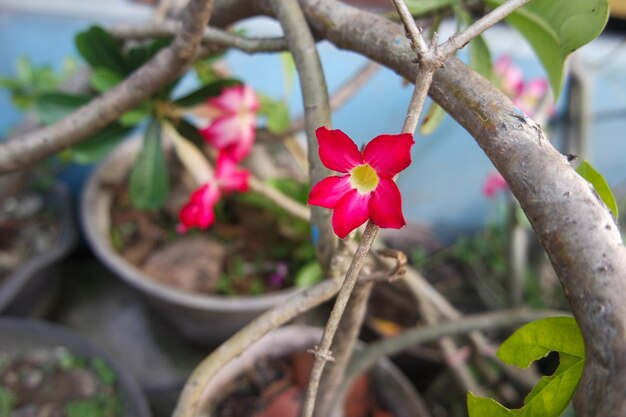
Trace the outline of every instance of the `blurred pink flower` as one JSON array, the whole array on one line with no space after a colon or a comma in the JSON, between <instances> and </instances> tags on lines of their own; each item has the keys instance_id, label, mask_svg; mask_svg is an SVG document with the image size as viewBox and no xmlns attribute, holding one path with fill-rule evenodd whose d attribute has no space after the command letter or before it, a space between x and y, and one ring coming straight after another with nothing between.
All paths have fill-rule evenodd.
<instances>
[{"instance_id":1,"label":"blurred pink flower","mask_svg":"<svg viewBox=\"0 0 626 417\"><path fill-rule=\"evenodd\" d=\"M244 169L238 167L236 162L231 157L231 156L221 151L217 159L217 168L216 172L217 182L220 190L227 192L234 191L243 192L248 191L250 172Z\"/></svg>"},{"instance_id":2,"label":"blurred pink flower","mask_svg":"<svg viewBox=\"0 0 626 417\"><path fill-rule=\"evenodd\" d=\"M516 97L522 93L524 86L523 74L519 67L515 66L508 55L501 55L494 64L494 73L498 79L499 85L503 92L510 98Z\"/></svg>"},{"instance_id":3,"label":"blurred pink flower","mask_svg":"<svg viewBox=\"0 0 626 417\"><path fill-rule=\"evenodd\" d=\"M491 172L487 177L483 186L483 194L488 198L492 198L500 191L504 191L508 190L508 186L505 180L499 172Z\"/></svg>"},{"instance_id":4,"label":"blurred pink flower","mask_svg":"<svg viewBox=\"0 0 626 417\"><path fill-rule=\"evenodd\" d=\"M549 91L549 86L546 78L535 78L527 82L524 81L523 74L519 67L515 66L508 55L503 55L498 58L494 64L494 73L497 78L496 82L504 93L508 96L519 109L531 117L535 116L535 114L541 102ZM552 116L555 111L554 105L550 103L547 108L548 116Z\"/></svg>"},{"instance_id":5,"label":"blurred pink flower","mask_svg":"<svg viewBox=\"0 0 626 417\"><path fill-rule=\"evenodd\" d=\"M214 223L215 219L214 208L220 199L221 194L217 186L210 182L203 185L194 191L188 201L179 212L180 223L177 228L178 233L184 233L189 229L195 227L202 229L206 229Z\"/></svg>"},{"instance_id":6,"label":"blurred pink flower","mask_svg":"<svg viewBox=\"0 0 626 417\"><path fill-rule=\"evenodd\" d=\"M245 85L224 88L220 96L208 100L208 105L219 114L210 125L200 131L206 142L228 155L236 162L241 161L250 151L254 141L256 121L256 113L259 109L259 101L253 89Z\"/></svg>"}]
</instances>

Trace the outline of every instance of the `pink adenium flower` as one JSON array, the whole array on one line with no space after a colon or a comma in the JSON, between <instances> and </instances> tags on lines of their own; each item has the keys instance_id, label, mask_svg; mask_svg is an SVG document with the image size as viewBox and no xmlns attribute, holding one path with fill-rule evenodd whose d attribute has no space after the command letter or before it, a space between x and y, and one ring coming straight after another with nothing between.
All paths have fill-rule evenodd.
<instances>
[{"instance_id":1,"label":"pink adenium flower","mask_svg":"<svg viewBox=\"0 0 626 417\"><path fill-rule=\"evenodd\" d=\"M218 185L221 190L227 192L234 191L243 192L248 191L250 173L249 171L238 167L237 162L231 158L229 154L222 152L218 156L216 166L217 164L216 176Z\"/></svg>"},{"instance_id":2,"label":"pink adenium flower","mask_svg":"<svg viewBox=\"0 0 626 417\"><path fill-rule=\"evenodd\" d=\"M492 198L500 191L504 191L508 190L508 185L505 180L499 172L491 172L487 177L483 186L483 194L488 198Z\"/></svg>"},{"instance_id":3,"label":"pink adenium flower","mask_svg":"<svg viewBox=\"0 0 626 417\"><path fill-rule=\"evenodd\" d=\"M522 72L519 67L515 66L508 55L501 55L494 64L493 71L498 80L498 84L502 90L508 97L513 98L521 94L524 88L524 81Z\"/></svg>"},{"instance_id":4,"label":"pink adenium flower","mask_svg":"<svg viewBox=\"0 0 626 417\"><path fill-rule=\"evenodd\" d=\"M256 113L259 109L259 101L253 89L245 85L224 88L220 96L209 100L208 105L219 114L210 125L200 131L207 143L229 155L234 161L239 162L250 152L254 141L256 120Z\"/></svg>"},{"instance_id":5,"label":"pink adenium flower","mask_svg":"<svg viewBox=\"0 0 626 417\"><path fill-rule=\"evenodd\" d=\"M197 189L191 194L190 199L179 212L180 223L177 228L178 233L184 233L191 228L196 227L202 229L206 229L214 223L215 219L214 208L221 198L221 194L219 189L213 182L208 182Z\"/></svg>"},{"instance_id":6,"label":"pink adenium flower","mask_svg":"<svg viewBox=\"0 0 626 417\"><path fill-rule=\"evenodd\" d=\"M356 145L346 134L339 130L330 130L322 126L316 130L319 147L319 157L325 166L344 175L327 177L314 186L309 195L309 204L333 209L332 223L335 233L342 239L369 219L382 228L400 228L406 224L402 211L401 195L393 177L411 164L410 148L415 143L411 134L389 135L378 136L369 142L361 153Z\"/></svg>"}]
</instances>

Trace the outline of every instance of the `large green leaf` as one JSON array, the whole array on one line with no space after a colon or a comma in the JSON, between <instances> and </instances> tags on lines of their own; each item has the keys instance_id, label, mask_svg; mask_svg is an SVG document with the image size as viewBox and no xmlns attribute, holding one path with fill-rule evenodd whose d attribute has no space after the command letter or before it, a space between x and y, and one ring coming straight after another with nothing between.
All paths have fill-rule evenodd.
<instances>
[{"instance_id":1,"label":"large green leaf","mask_svg":"<svg viewBox=\"0 0 626 417\"><path fill-rule=\"evenodd\" d=\"M40 122L44 124L51 124L63 118L73 112L80 107L90 101L91 97L60 93L47 93L38 98L34 109Z\"/></svg>"},{"instance_id":2,"label":"large green leaf","mask_svg":"<svg viewBox=\"0 0 626 417\"><path fill-rule=\"evenodd\" d=\"M92 68L107 68L119 74L124 75L128 73L130 69L126 64L121 47L117 40L105 30L98 26L93 26L85 31L78 34L75 39L75 44L81 55Z\"/></svg>"},{"instance_id":3,"label":"large green leaf","mask_svg":"<svg viewBox=\"0 0 626 417\"><path fill-rule=\"evenodd\" d=\"M565 58L574 51L597 37L602 31L608 19L609 11L608 0L534 0L508 17L507 21L513 26L525 37L532 47L546 70L555 98L558 98L562 83ZM484 0L492 6L498 6L507 0Z\"/></svg>"},{"instance_id":4,"label":"large green leaf","mask_svg":"<svg viewBox=\"0 0 626 417\"><path fill-rule=\"evenodd\" d=\"M225 87L240 85L242 81L235 79L223 79L211 83L180 98L174 101L174 104L180 107L191 107L200 104L209 98L219 96Z\"/></svg>"},{"instance_id":5,"label":"large green leaf","mask_svg":"<svg viewBox=\"0 0 626 417\"><path fill-rule=\"evenodd\" d=\"M519 409L508 409L492 399L478 397L469 392L467 402L470 417L557 417L561 415L570 402L582 374L584 363L584 348L583 339L576 321L570 317L554 317L538 320L528 324L519 329L501 345L497 354L500 359L509 364L524 368L528 367L531 363L546 356L551 352L557 352L559 356L559 365L556 371L550 376L544 376L527 396L524 401L524 405Z\"/></svg>"},{"instance_id":6,"label":"large green leaf","mask_svg":"<svg viewBox=\"0 0 626 417\"><path fill-rule=\"evenodd\" d=\"M618 218L618 206L615 198L606 180L589 162L585 160L579 166L576 171L580 175L585 179L592 184L594 188L602 200L611 211L616 218Z\"/></svg>"},{"instance_id":7,"label":"large green leaf","mask_svg":"<svg viewBox=\"0 0 626 417\"><path fill-rule=\"evenodd\" d=\"M148 210L157 210L161 208L167 198L168 192L168 176L166 163L161 140L161 126L160 122L152 119L145 133L142 147L135 161L131 172L129 189L131 202L137 208Z\"/></svg>"},{"instance_id":8,"label":"large green leaf","mask_svg":"<svg viewBox=\"0 0 626 417\"><path fill-rule=\"evenodd\" d=\"M99 161L109 154L117 145L120 142L129 135L132 129L118 124L114 124L95 135L80 143L68 149L66 155L73 161L80 164L91 164Z\"/></svg>"}]
</instances>

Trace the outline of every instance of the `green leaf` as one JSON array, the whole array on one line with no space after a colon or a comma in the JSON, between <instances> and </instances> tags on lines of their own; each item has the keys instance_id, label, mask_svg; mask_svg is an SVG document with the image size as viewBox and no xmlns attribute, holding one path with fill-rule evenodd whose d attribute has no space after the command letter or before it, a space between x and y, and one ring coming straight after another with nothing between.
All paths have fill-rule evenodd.
<instances>
[{"instance_id":1,"label":"green leaf","mask_svg":"<svg viewBox=\"0 0 626 417\"><path fill-rule=\"evenodd\" d=\"M280 55L281 62L284 75L283 82L283 92L285 97L289 97L293 89L295 75L297 70L296 69L295 62L291 53L289 52L281 52Z\"/></svg>"},{"instance_id":2,"label":"green leaf","mask_svg":"<svg viewBox=\"0 0 626 417\"><path fill-rule=\"evenodd\" d=\"M294 281L296 287L303 288L309 287L321 281L324 276L322 268L317 260L313 260L302 267L298 270L295 276Z\"/></svg>"},{"instance_id":3,"label":"green leaf","mask_svg":"<svg viewBox=\"0 0 626 417\"><path fill-rule=\"evenodd\" d=\"M468 391L467 402L469 417L508 417L512 415L511 411L494 400L490 398L479 397Z\"/></svg>"},{"instance_id":4,"label":"green leaf","mask_svg":"<svg viewBox=\"0 0 626 417\"><path fill-rule=\"evenodd\" d=\"M273 133L282 133L290 126L290 118L288 106L286 102L282 100L277 100L265 95L259 94L259 98L260 104L259 113L267 117L267 129Z\"/></svg>"},{"instance_id":5,"label":"green leaf","mask_svg":"<svg viewBox=\"0 0 626 417\"><path fill-rule=\"evenodd\" d=\"M29 58L25 56L18 57L16 64L16 74L17 78L21 83L26 85L33 84L35 80L35 70L33 65Z\"/></svg>"},{"instance_id":6,"label":"green leaf","mask_svg":"<svg viewBox=\"0 0 626 417\"><path fill-rule=\"evenodd\" d=\"M436 129L443 121L445 119L446 113L439 105L433 102L428 109L422 121L422 124L419 131L421 135L426 136L432 134Z\"/></svg>"},{"instance_id":7,"label":"green leaf","mask_svg":"<svg viewBox=\"0 0 626 417\"><path fill-rule=\"evenodd\" d=\"M445 7L449 7L458 4L460 0L405 0L410 12L414 16L420 16L431 13Z\"/></svg>"},{"instance_id":8,"label":"green leaf","mask_svg":"<svg viewBox=\"0 0 626 417\"><path fill-rule=\"evenodd\" d=\"M120 117L119 122L122 126L135 126L151 115L153 110L153 102L147 101L142 103L136 107L126 112Z\"/></svg>"},{"instance_id":9,"label":"green leaf","mask_svg":"<svg viewBox=\"0 0 626 417\"><path fill-rule=\"evenodd\" d=\"M470 42L470 64L471 68L484 77L489 80L493 79L493 68L490 51L487 44L482 36L479 36Z\"/></svg>"},{"instance_id":10,"label":"green leaf","mask_svg":"<svg viewBox=\"0 0 626 417\"><path fill-rule=\"evenodd\" d=\"M102 67L100 68L95 68L92 73L90 79L93 88L99 92L105 92L116 86L118 84L124 79L124 76L119 73L107 68Z\"/></svg>"},{"instance_id":11,"label":"green leaf","mask_svg":"<svg viewBox=\"0 0 626 417\"><path fill-rule=\"evenodd\" d=\"M592 184L595 190L602 200L613 214L615 218L618 218L618 206L615 198L606 180L588 161L584 160L576 170L579 175Z\"/></svg>"},{"instance_id":12,"label":"green leaf","mask_svg":"<svg viewBox=\"0 0 626 417\"><path fill-rule=\"evenodd\" d=\"M506 20L523 35L533 48L547 73L555 98L558 98L562 84L565 59L569 54L597 37L602 31L608 19L609 13L609 7L608 0L533 0L525 6L509 16ZM494 8L507 0L484 0Z\"/></svg>"},{"instance_id":13,"label":"green leaf","mask_svg":"<svg viewBox=\"0 0 626 417\"><path fill-rule=\"evenodd\" d=\"M199 104L210 98L219 96L225 87L233 86L242 84L240 80L234 79L222 79L214 82L194 91L193 92L174 101L174 104L180 107L191 107Z\"/></svg>"},{"instance_id":14,"label":"green leaf","mask_svg":"<svg viewBox=\"0 0 626 417\"><path fill-rule=\"evenodd\" d=\"M131 202L137 208L148 210L157 210L161 208L167 198L168 192L168 178L166 162L161 140L161 126L158 120L152 120L145 134L142 148L135 161L131 172L129 189Z\"/></svg>"},{"instance_id":15,"label":"green leaf","mask_svg":"<svg viewBox=\"0 0 626 417\"><path fill-rule=\"evenodd\" d=\"M554 317L535 321L520 328L502 344L497 353L498 357L506 363L520 367L525 368L538 359L545 357L551 352L558 352L560 364L556 371L551 376L544 376L525 398L523 407L519 409L509 410L491 399L477 397L470 393L468 395L468 409L470 417L502 417L506 416L525 417L557 417L561 415L570 402L582 374L584 366L584 344L580 330L575 320L570 317Z\"/></svg>"},{"instance_id":16,"label":"green leaf","mask_svg":"<svg viewBox=\"0 0 626 417\"><path fill-rule=\"evenodd\" d=\"M191 122L183 118L182 118L172 124L181 136L187 139L200 148L205 144L204 138L197 127Z\"/></svg>"},{"instance_id":17,"label":"green leaf","mask_svg":"<svg viewBox=\"0 0 626 417\"><path fill-rule=\"evenodd\" d=\"M104 130L80 143L66 150L67 157L74 162L81 164L89 164L97 162L105 157L125 138L132 132L131 128L125 127L118 124L114 124L104 129Z\"/></svg>"},{"instance_id":18,"label":"green leaf","mask_svg":"<svg viewBox=\"0 0 626 417\"><path fill-rule=\"evenodd\" d=\"M37 101L34 109L40 122L44 124L51 124L65 117L83 105L90 101L91 97L60 93L48 93L39 97Z\"/></svg>"},{"instance_id":19,"label":"green leaf","mask_svg":"<svg viewBox=\"0 0 626 417\"><path fill-rule=\"evenodd\" d=\"M156 39L150 43L132 47L128 51L126 60L131 71L133 71L144 64L163 48L168 47L172 40L168 38L159 38L161 39Z\"/></svg>"},{"instance_id":20,"label":"green leaf","mask_svg":"<svg viewBox=\"0 0 626 417\"><path fill-rule=\"evenodd\" d=\"M75 39L76 46L81 55L92 68L106 68L121 75L126 75L129 71L122 53L121 46L115 38L102 28L97 26L93 26L83 32L80 32Z\"/></svg>"}]
</instances>

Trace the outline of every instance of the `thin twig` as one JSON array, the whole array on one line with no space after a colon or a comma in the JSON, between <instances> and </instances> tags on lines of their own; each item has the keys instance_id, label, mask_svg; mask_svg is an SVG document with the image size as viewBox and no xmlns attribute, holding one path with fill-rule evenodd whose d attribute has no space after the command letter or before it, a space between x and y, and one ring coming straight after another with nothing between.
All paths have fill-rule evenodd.
<instances>
[{"instance_id":1,"label":"thin twig","mask_svg":"<svg viewBox=\"0 0 626 417\"><path fill-rule=\"evenodd\" d=\"M316 358L311 373L305 396L305 400L300 413L300 417L312 417L320 381L326 362L332 359L332 354L330 349L336 331L358 277L362 268L365 263L370 248L377 234L379 228L369 220L362 236L358 247L343 281L342 286L328 320L320 343L314 350Z\"/></svg>"},{"instance_id":2,"label":"thin twig","mask_svg":"<svg viewBox=\"0 0 626 417\"><path fill-rule=\"evenodd\" d=\"M439 46L439 51L444 58L446 58L465 46L473 39L479 36L486 30L493 26L521 7L528 3L531 0L509 0L478 20L461 32L450 37L446 42Z\"/></svg>"},{"instance_id":3,"label":"thin twig","mask_svg":"<svg viewBox=\"0 0 626 417\"><path fill-rule=\"evenodd\" d=\"M181 30L171 45L160 52L118 85L90 102L56 123L30 133L19 136L0 144L0 173L5 173L24 168L52 154L76 144L101 130L117 119L125 112L140 104L184 72L196 55L203 31L209 19L213 6L213 0L191 0L183 13Z\"/></svg>"},{"instance_id":4,"label":"thin twig","mask_svg":"<svg viewBox=\"0 0 626 417\"><path fill-rule=\"evenodd\" d=\"M364 264L372 244L378 231L378 227L369 221L347 273L343 284L324 331L321 343L315 350L316 359L311 373L300 417L312 417L321 377L326 363L333 358L330 349L336 331L357 279ZM402 133L414 133L433 75L435 68L427 65L421 73L422 77L418 76L416 82L416 86L411 99L403 127ZM407 32L412 32L416 42L420 44L419 39L423 40L420 31L415 29L415 23L411 17L412 29L407 26ZM402 0L394 0L395 4L400 3L406 8ZM425 49L420 51L425 54L428 50L424 43ZM360 302L367 303L367 297Z\"/></svg>"},{"instance_id":5,"label":"thin twig","mask_svg":"<svg viewBox=\"0 0 626 417\"><path fill-rule=\"evenodd\" d=\"M296 201L274 188L266 184L252 175L249 179L249 183L250 189L267 198L289 213L296 217L308 222L310 221L310 211L308 207Z\"/></svg>"},{"instance_id":6,"label":"thin twig","mask_svg":"<svg viewBox=\"0 0 626 417\"><path fill-rule=\"evenodd\" d=\"M422 30L417 26L413 17L404 0L393 0L394 5L398 13L403 24L408 37L411 40L413 48L420 58L428 53L430 48L428 46L422 35Z\"/></svg>"},{"instance_id":7,"label":"thin twig","mask_svg":"<svg viewBox=\"0 0 626 417\"><path fill-rule=\"evenodd\" d=\"M295 294L285 301L266 312L250 323L221 345L197 366L187 381L179 399L173 417L195 417L199 415L204 405L203 401L204 389L217 372L229 361L238 356L250 346L266 334L305 312L315 307L334 296L339 289L340 283L335 279L326 279L315 286Z\"/></svg>"},{"instance_id":8,"label":"thin twig","mask_svg":"<svg viewBox=\"0 0 626 417\"><path fill-rule=\"evenodd\" d=\"M202 41L210 44L234 48L248 53L267 52L281 52L288 49L287 43L284 38L248 38L234 34L225 30L209 26L205 29L202 37ZM181 22L167 20L159 24L154 23L142 25L134 25L122 24L112 27L110 31L114 37L122 39L148 39L156 37L162 37L173 36L180 31Z\"/></svg>"},{"instance_id":9,"label":"thin twig","mask_svg":"<svg viewBox=\"0 0 626 417\"><path fill-rule=\"evenodd\" d=\"M510 327L542 318L557 316L567 316L568 313L552 310L508 309L466 316L454 322L443 323L425 327L421 327L406 331L394 337L383 339L370 345L363 351L357 354L350 366L341 390L349 386L354 378L375 364L380 357L395 355L408 347L433 341L446 336L453 336L479 330L496 329Z\"/></svg>"}]
</instances>

